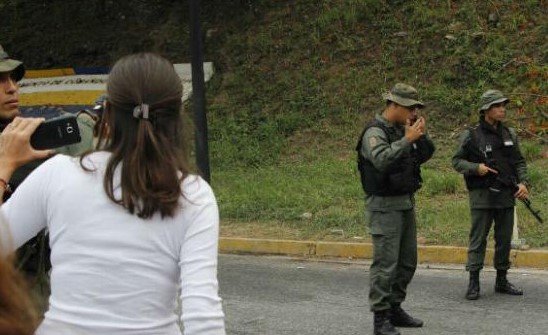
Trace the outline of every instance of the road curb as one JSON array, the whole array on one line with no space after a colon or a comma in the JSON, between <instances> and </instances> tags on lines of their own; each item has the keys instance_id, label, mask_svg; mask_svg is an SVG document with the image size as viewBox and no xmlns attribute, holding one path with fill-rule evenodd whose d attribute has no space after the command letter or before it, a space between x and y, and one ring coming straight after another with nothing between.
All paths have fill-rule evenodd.
<instances>
[{"instance_id":1,"label":"road curb","mask_svg":"<svg viewBox=\"0 0 548 335\"><path fill-rule=\"evenodd\" d=\"M221 237L219 247L220 253L297 256L308 257L331 257L361 259L371 259L373 254L373 248L371 243L356 243L313 241L277 240L267 239L235 238ZM465 264L467 257L467 249L463 247L441 246L429 246L419 245L418 250L418 258L419 264ZM548 269L548 250L536 250L512 250L510 257L513 267L525 268ZM485 264L492 265L494 249L487 249Z\"/></svg>"}]
</instances>

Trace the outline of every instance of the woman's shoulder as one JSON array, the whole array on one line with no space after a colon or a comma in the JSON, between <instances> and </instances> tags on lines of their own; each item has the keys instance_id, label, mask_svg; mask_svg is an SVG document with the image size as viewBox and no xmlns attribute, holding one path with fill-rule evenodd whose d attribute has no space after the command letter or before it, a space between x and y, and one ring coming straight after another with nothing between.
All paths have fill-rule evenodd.
<instances>
[{"instance_id":1,"label":"woman's shoulder","mask_svg":"<svg viewBox=\"0 0 548 335\"><path fill-rule=\"evenodd\" d=\"M82 158L78 157L75 157L63 154L57 154L48 159L35 169L43 172L41 173L53 173L57 176L63 177L64 173L71 173L77 171L83 171L83 167L93 170L103 165L107 156L102 153L98 152L96 153L92 153Z\"/></svg>"},{"instance_id":2,"label":"woman's shoulder","mask_svg":"<svg viewBox=\"0 0 548 335\"><path fill-rule=\"evenodd\" d=\"M198 200L202 200L211 199L215 200L214 192L211 187L200 175L191 174L185 177L181 185L183 197L191 202Z\"/></svg>"},{"instance_id":3,"label":"woman's shoulder","mask_svg":"<svg viewBox=\"0 0 548 335\"><path fill-rule=\"evenodd\" d=\"M60 154L58 153L53 156L42 163L39 167L41 169L58 169L71 163L74 159L73 157L64 154Z\"/></svg>"},{"instance_id":4,"label":"woman's shoulder","mask_svg":"<svg viewBox=\"0 0 548 335\"><path fill-rule=\"evenodd\" d=\"M184 191L185 189L185 193L206 192L212 192L212 190L210 186L201 176L194 174L188 174L183 180L182 185Z\"/></svg>"},{"instance_id":5,"label":"woman's shoulder","mask_svg":"<svg viewBox=\"0 0 548 335\"><path fill-rule=\"evenodd\" d=\"M78 161L83 167L94 170L99 167L104 166L108 163L109 157L112 155L108 152L104 151L96 151L89 153L80 158L79 156Z\"/></svg>"}]
</instances>

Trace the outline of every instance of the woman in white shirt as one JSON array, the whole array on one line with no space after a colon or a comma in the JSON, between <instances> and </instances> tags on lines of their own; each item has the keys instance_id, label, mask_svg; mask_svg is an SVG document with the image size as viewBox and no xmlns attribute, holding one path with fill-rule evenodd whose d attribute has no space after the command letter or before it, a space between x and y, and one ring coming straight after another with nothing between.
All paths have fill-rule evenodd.
<instances>
[{"instance_id":1,"label":"woman in white shirt","mask_svg":"<svg viewBox=\"0 0 548 335\"><path fill-rule=\"evenodd\" d=\"M97 150L76 159L59 154L45 162L29 176L1 209L10 226L15 249L45 227L49 230L52 268L49 308L36 334L174 335L181 334L177 324L176 305L177 287L181 287L182 321L185 335L225 335L224 320L217 280L218 210L215 197L209 185L198 176L189 173L185 138L187 134L181 116L182 84L171 63L160 56L148 53L140 53L121 58L111 70L107 84L107 95ZM10 178L3 171L0 167L0 178Z\"/></svg>"}]
</instances>

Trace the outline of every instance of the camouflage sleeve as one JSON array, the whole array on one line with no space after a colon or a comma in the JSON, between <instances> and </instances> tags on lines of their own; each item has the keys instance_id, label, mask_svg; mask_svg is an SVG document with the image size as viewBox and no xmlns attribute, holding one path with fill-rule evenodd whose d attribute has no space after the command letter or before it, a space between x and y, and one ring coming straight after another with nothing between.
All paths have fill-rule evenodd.
<instances>
[{"instance_id":1,"label":"camouflage sleeve","mask_svg":"<svg viewBox=\"0 0 548 335\"><path fill-rule=\"evenodd\" d=\"M527 165L526 161L522 154L516 133L514 129L510 128L510 133L513 141L515 145L516 154L516 158L515 167L518 178L519 183L529 184Z\"/></svg>"},{"instance_id":2,"label":"camouflage sleeve","mask_svg":"<svg viewBox=\"0 0 548 335\"><path fill-rule=\"evenodd\" d=\"M367 160L371 161L375 168L382 172L386 171L390 165L396 162L405 152L411 148L411 144L403 137L395 142L389 143L386 135L383 130L377 127L371 127L364 133L362 141L361 153Z\"/></svg>"},{"instance_id":3,"label":"camouflage sleeve","mask_svg":"<svg viewBox=\"0 0 548 335\"><path fill-rule=\"evenodd\" d=\"M77 156L93 148L93 130L95 122L87 113L81 113L77 115L77 120L81 137L81 141L78 143L65 146L56 149L56 152L59 153L72 156Z\"/></svg>"},{"instance_id":4,"label":"camouflage sleeve","mask_svg":"<svg viewBox=\"0 0 548 335\"><path fill-rule=\"evenodd\" d=\"M469 175L477 175L479 163L472 162L468 160L468 150L467 146L471 140L471 135L470 130L466 130L461 134L458 147L456 152L452 158L452 165L454 169L458 172L462 174Z\"/></svg>"}]
</instances>

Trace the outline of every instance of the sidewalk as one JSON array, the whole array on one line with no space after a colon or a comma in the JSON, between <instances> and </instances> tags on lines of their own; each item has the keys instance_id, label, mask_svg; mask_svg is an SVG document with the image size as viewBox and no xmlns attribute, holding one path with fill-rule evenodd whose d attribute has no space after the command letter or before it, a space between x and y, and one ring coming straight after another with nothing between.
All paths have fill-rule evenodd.
<instances>
[{"instance_id":1,"label":"sidewalk","mask_svg":"<svg viewBox=\"0 0 548 335\"><path fill-rule=\"evenodd\" d=\"M267 255L280 255L306 257L321 257L361 259L371 259L373 252L372 243L355 243L312 241L275 240L265 239L235 238L227 238L221 237L219 247L220 253ZM467 257L467 249L463 247L441 246L431 246L419 245L418 250L419 264L465 264ZM548 270L548 250L530 249L532 250L512 250L510 257L513 267L524 268L531 268ZM494 249L487 249L485 264L491 267Z\"/></svg>"}]
</instances>

